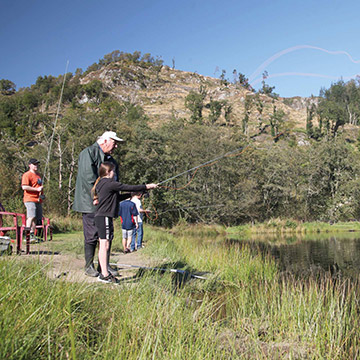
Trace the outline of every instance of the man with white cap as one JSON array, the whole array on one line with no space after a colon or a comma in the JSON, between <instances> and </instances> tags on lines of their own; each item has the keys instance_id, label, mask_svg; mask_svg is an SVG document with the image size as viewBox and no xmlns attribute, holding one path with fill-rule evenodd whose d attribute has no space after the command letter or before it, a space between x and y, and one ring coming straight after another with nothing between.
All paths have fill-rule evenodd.
<instances>
[{"instance_id":1,"label":"man with white cap","mask_svg":"<svg viewBox=\"0 0 360 360\"><path fill-rule=\"evenodd\" d=\"M106 161L114 163L115 167L115 179L118 180L118 164L111 155L112 151L117 147L117 143L123 141L114 131L106 131L100 136L96 142L82 151L79 156L78 167L78 172L76 182L73 210L82 213L83 219L84 246L85 256L85 275L96 277L100 274L95 268L93 262L96 248L98 241L98 235L94 217L96 209L92 199L91 190L98 176L98 171L100 164ZM111 246L110 241L108 255L108 272L115 276L118 275L118 271L110 267L109 262L109 258Z\"/></svg>"}]
</instances>

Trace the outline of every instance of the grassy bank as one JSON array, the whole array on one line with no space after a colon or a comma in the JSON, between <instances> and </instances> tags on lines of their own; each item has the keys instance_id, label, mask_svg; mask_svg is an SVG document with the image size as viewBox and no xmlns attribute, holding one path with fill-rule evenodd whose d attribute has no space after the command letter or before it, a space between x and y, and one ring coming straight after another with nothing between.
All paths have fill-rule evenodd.
<instances>
[{"instance_id":1,"label":"grassy bank","mask_svg":"<svg viewBox=\"0 0 360 360\"><path fill-rule=\"evenodd\" d=\"M280 219L272 219L265 223L253 224L248 224L226 228L226 232L229 234L248 236L256 234L299 234L330 233L349 231L360 231L360 222L339 222L335 223L317 222L300 222L288 219L284 220Z\"/></svg>"},{"instance_id":2,"label":"grassy bank","mask_svg":"<svg viewBox=\"0 0 360 360\"><path fill-rule=\"evenodd\" d=\"M305 278L300 280L280 274L276 265L270 258L255 255L245 246L229 247L224 239L213 235L224 230L197 227L190 229L192 235L177 228L172 232L147 226L145 231L148 242L143 254L151 257L157 266L181 269L207 277L209 280L199 280L169 272L144 272L135 283L123 283L119 285L70 283L62 279L52 280L46 277L47 265L36 260L20 263L16 256L0 258L0 269L2 276L0 291L0 357L10 359L222 359L230 358L251 359L346 359L359 357L360 339L358 294L356 288L347 280ZM68 252L82 247L77 233L66 237L56 236L53 245ZM72 243L59 245L65 239Z\"/></svg>"}]
</instances>

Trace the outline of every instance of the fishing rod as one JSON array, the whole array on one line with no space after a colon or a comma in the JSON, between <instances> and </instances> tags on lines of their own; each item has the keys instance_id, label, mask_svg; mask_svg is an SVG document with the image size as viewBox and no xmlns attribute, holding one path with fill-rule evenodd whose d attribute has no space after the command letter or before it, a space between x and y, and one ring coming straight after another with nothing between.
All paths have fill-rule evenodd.
<instances>
[{"instance_id":1,"label":"fishing rod","mask_svg":"<svg viewBox=\"0 0 360 360\"><path fill-rule=\"evenodd\" d=\"M229 156L236 153L240 151L244 151L246 148L250 146L250 144L246 146L238 148L234 150L220 156L206 162L194 167L179 174L171 177L167 179L162 181L163 182L158 183L158 185L161 185L169 181L173 180L178 177L186 174L189 172L196 170L200 168L218 161L225 157Z\"/></svg>"},{"instance_id":2,"label":"fishing rod","mask_svg":"<svg viewBox=\"0 0 360 360\"><path fill-rule=\"evenodd\" d=\"M186 270L182 270L169 268L165 268L151 267L141 266L126 264L110 263L110 265L121 267L133 268L146 270L161 271L165 272L166 271L177 273L184 275L188 274L190 277L198 279L207 280L208 280L208 278L203 276L193 274Z\"/></svg>"},{"instance_id":3,"label":"fishing rod","mask_svg":"<svg viewBox=\"0 0 360 360\"><path fill-rule=\"evenodd\" d=\"M47 156L47 158L44 171L44 177L48 178L49 181L50 174L47 176L46 171L47 173L47 169L49 166L49 173L50 171L50 167L49 163L50 163L51 150L58 120L60 109L61 104L63 95L66 78L69 62L68 60L66 66L66 67L64 75L63 80L61 91L56 114L55 119L53 126L53 129L52 134L50 140Z\"/></svg>"}]
</instances>

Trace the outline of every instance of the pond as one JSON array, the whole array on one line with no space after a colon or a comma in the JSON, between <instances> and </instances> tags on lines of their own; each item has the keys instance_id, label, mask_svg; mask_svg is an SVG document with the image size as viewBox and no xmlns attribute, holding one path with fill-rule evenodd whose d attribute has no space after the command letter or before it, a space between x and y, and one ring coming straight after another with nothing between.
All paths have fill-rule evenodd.
<instances>
[{"instance_id":1,"label":"pond","mask_svg":"<svg viewBox=\"0 0 360 360\"><path fill-rule=\"evenodd\" d=\"M333 234L321 234L308 235L305 237L298 236L284 237L274 237L264 236L254 237L249 240L231 239L225 241L231 246L248 244L254 252L273 257L278 264L281 271L297 275L307 275L328 272L333 275L354 279L358 279L360 272L360 232L345 232Z\"/></svg>"}]
</instances>

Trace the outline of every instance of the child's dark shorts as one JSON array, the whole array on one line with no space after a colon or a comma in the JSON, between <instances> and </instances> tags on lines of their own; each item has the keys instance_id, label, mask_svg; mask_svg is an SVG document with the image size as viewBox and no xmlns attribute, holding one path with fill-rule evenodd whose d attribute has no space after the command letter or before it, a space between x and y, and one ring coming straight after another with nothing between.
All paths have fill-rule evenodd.
<instances>
[{"instance_id":1,"label":"child's dark shorts","mask_svg":"<svg viewBox=\"0 0 360 360\"><path fill-rule=\"evenodd\" d=\"M113 219L112 217L100 216L95 216L95 224L97 228L98 232L99 239L101 239L112 240L114 236Z\"/></svg>"}]
</instances>

